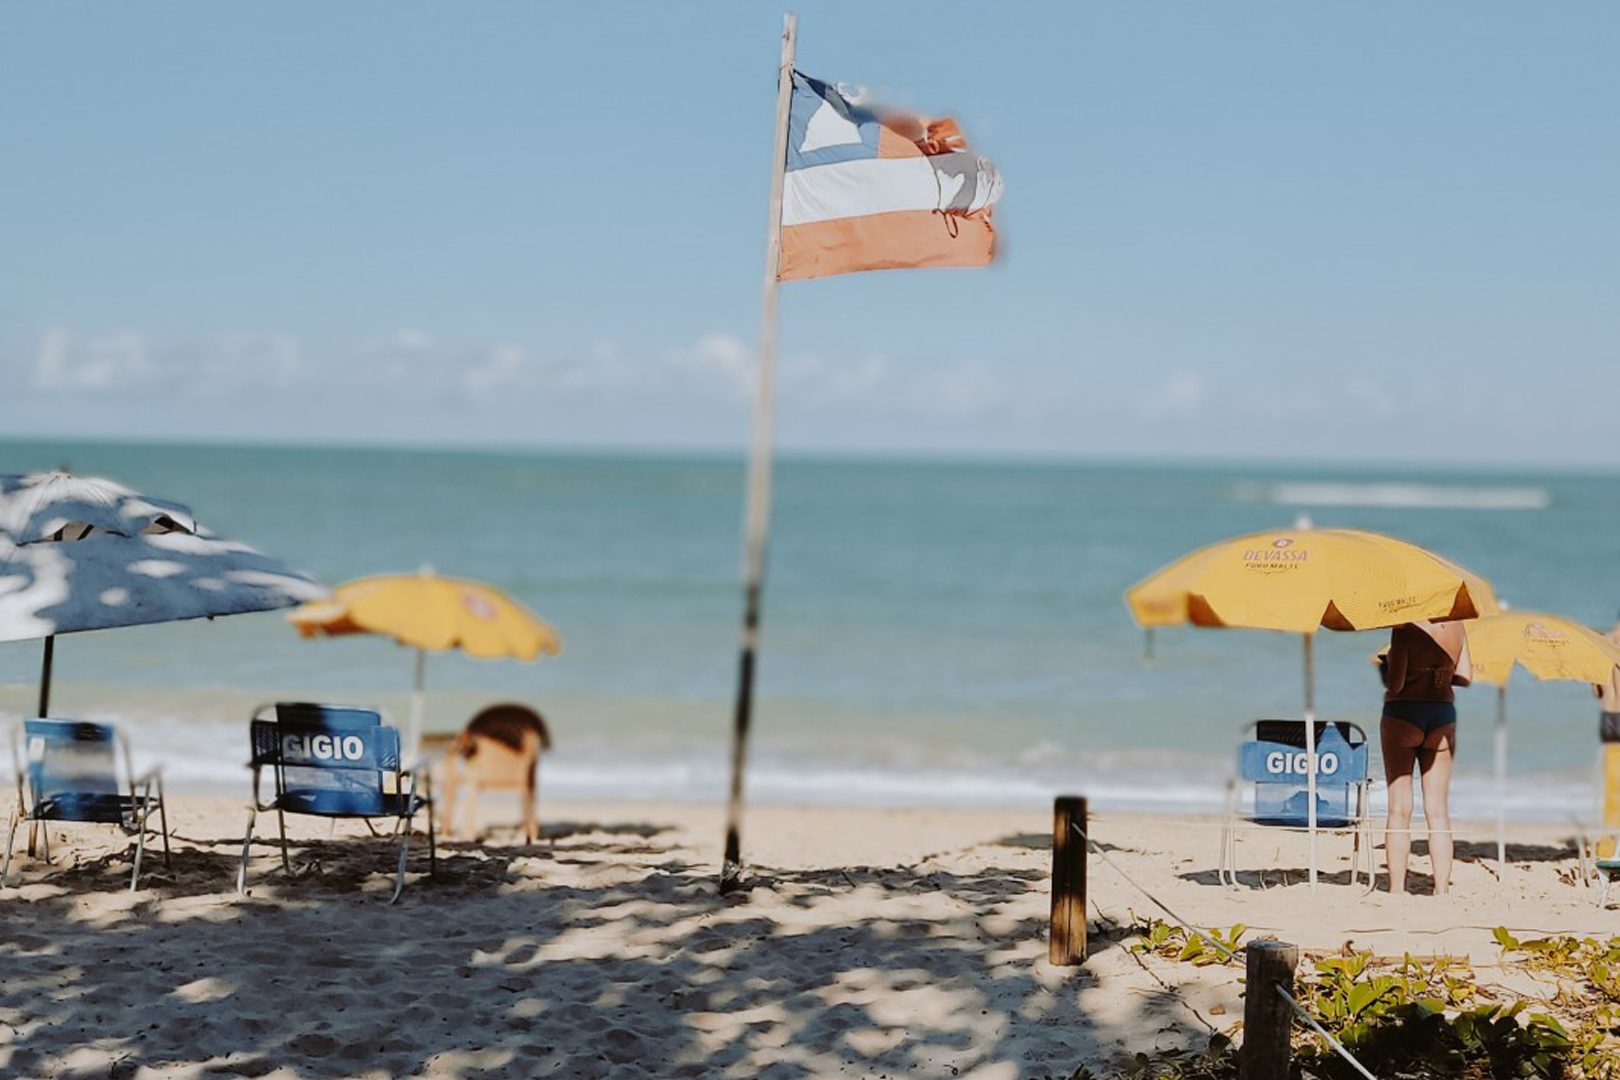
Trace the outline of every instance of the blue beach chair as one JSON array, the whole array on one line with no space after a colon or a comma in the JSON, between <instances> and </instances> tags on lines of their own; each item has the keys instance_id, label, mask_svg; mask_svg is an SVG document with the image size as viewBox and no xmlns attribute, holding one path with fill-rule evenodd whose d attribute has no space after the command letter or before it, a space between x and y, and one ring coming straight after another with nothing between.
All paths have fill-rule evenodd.
<instances>
[{"instance_id":1,"label":"blue beach chair","mask_svg":"<svg viewBox=\"0 0 1620 1080\"><path fill-rule=\"evenodd\" d=\"M1307 830L1309 803L1305 729L1303 720L1260 720L1244 730L1253 736L1240 743L1238 772L1229 785L1226 818L1222 834L1221 882L1237 888L1236 835L1242 824ZM1373 884L1373 860L1368 832L1369 754L1365 733L1358 725L1343 721L1316 721L1317 784L1317 832L1349 833L1352 837L1351 884L1364 872L1369 891ZM1244 786L1253 787L1252 810L1241 814Z\"/></svg>"},{"instance_id":2,"label":"blue beach chair","mask_svg":"<svg viewBox=\"0 0 1620 1080\"><path fill-rule=\"evenodd\" d=\"M251 722L253 799L238 879L238 892L244 895L254 825L258 812L276 811L284 871L291 869L285 822L286 813L365 820L369 829L373 818L394 818L396 835L402 834L395 888L389 902L394 904L402 892L414 814L419 810L427 811L430 875L436 871L436 846L431 800L426 790L417 793L418 774L401 768L398 730L382 724L380 715L372 709L302 703L279 703L256 710ZM261 801L261 773L268 768L274 773L275 794L269 803ZM273 707L274 719L264 715Z\"/></svg>"},{"instance_id":3,"label":"blue beach chair","mask_svg":"<svg viewBox=\"0 0 1620 1080\"><path fill-rule=\"evenodd\" d=\"M158 810L166 867L171 859L161 776L156 768L136 778L125 738L111 725L56 719L29 719L21 726L21 749L14 730L13 752L17 776L17 806L10 820L4 866L0 870L0 884L7 884L18 824L29 822L31 853L33 829L45 823L43 857L49 863L49 823L72 822L112 824L137 834L130 889L137 890L151 810Z\"/></svg>"}]
</instances>

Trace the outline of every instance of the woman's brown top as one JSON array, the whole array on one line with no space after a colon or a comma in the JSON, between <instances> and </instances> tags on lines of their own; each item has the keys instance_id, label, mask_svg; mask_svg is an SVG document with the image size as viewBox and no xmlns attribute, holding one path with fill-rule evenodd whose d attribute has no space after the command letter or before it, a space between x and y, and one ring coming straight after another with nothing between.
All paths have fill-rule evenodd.
<instances>
[{"instance_id":1,"label":"woman's brown top","mask_svg":"<svg viewBox=\"0 0 1620 1080\"><path fill-rule=\"evenodd\" d=\"M1471 678L1471 670L1458 671L1467 644L1462 627L1455 623L1430 624L1431 630L1417 624L1408 623L1393 628L1384 673L1387 701L1450 702L1454 700L1453 684L1467 685Z\"/></svg>"}]
</instances>

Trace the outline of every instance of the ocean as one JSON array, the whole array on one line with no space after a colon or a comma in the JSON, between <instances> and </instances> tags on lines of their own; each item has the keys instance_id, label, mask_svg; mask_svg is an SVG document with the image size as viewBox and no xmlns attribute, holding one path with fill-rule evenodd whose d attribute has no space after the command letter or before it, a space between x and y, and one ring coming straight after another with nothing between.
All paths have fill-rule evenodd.
<instances>
[{"instance_id":1,"label":"ocean","mask_svg":"<svg viewBox=\"0 0 1620 1080\"><path fill-rule=\"evenodd\" d=\"M1299 637L1259 630L1159 630L1151 661L1120 597L1126 587L1187 550L1244 532L1311 521L1383 531L1435 549L1488 578L1514 607L1557 612L1607 630L1620 604L1620 476L1316 467L1287 462L1209 465L779 459L748 793L753 801L820 804L1037 807L1058 793L1089 793L1098 809L1212 811L1221 806L1241 726L1257 718L1299 716L1303 672ZM744 464L740 457L0 441L0 473L66 467L184 502L217 534L250 543L328 582L425 566L498 584L560 630L562 654L530 664L434 655L428 662L428 728L453 731L484 703L523 700L546 714L557 744L542 766L542 798L717 801L724 798L739 632ZM125 722L141 761L163 762L171 788L246 793L247 719L257 704L282 699L374 703L403 720L413 654L381 638L301 640L279 612L67 636L57 642L53 713ZM1511 815L1546 819L1592 811L1597 708L1588 685L1537 682L1520 671L1509 686ZM1386 635L1319 633L1316 653L1318 715L1376 728L1381 689L1368 658ZM1461 691L1456 816L1494 814L1491 747L1495 689ZM39 642L0 643L0 722L32 714L40 658Z\"/></svg>"}]
</instances>

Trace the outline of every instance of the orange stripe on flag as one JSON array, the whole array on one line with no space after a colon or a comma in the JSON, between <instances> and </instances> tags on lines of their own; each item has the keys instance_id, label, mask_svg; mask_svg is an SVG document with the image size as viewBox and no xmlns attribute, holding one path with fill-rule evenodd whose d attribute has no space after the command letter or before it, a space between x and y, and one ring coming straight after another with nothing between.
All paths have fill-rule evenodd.
<instances>
[{"instance_id":1,"label":"orange stripe on flag","mask_svg":"<svg viewBox=\"0 0 1620 1080\"><path fill-rule=\"evenodd\" d=\"M984 266L992 261L996 239L986 210L969 215L948 215L935 211L900 211L856 217L841 218L783 227L778 279L784 281L810 279L860 271L881 269Z\"/></svg>"},{"instance_id":2,"label":"orange stripe on flag","mask_svg":"<svg viewBox=\"0 0 1620 1080\"><path fill-rule=\"evenodd\" d=\"M886 158L918 157L923 156L923 152L916 142L899 133L889 126L879 126L879 135L877 157Z\"/></svg>"}]
</instances>

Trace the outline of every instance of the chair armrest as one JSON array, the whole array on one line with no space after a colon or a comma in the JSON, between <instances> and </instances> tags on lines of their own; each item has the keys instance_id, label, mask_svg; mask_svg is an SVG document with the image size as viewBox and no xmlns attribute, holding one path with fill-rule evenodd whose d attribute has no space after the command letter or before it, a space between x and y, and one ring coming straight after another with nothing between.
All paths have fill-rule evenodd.
<instances>
[{"instance_id":1,"label":"chair armrest","mask_svg":"<svg viewBox=\"0 0 1620 1080\"><path fill-rule=\"evenodd\" d=\"M155 765L144 773L132 779L132 786L137 787L161 784L162 765Z\"/></svg>"},{"instance_id":2,"label":"chair armrest","mask_svg":"<svg viewBox=\"0 0 1620 1080\"><path fill-rule=\"evenodd\" d=\"M419 771L405 771L400 774L402 778L409 777L409 786L406 791L407 804L412 806L423 805L431 802L431 772L425 769ZM419 784L422 790L419 795Z\"/></svg>"}]
</instances>

